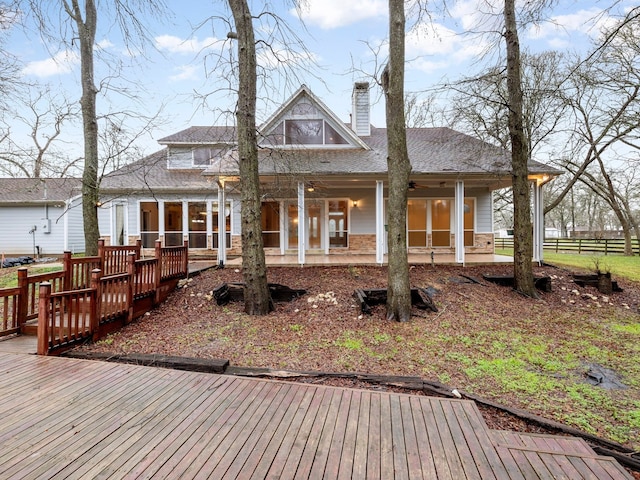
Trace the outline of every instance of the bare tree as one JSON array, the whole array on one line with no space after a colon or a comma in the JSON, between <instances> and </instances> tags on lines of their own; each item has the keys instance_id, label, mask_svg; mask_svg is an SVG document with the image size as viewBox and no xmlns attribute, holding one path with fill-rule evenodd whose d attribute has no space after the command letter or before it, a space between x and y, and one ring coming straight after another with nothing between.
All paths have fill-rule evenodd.
<instances>
[{"instance_id":1,"label":"bare tree","mask_svg":"<svg viewBox=\"0 0 640 480\"><path fill-rule=\"evenodd\" d=\"M582 181L606 201L614 212L625 234L627 254L631 254L631 233L633 222L624 205L626 199L621 198L620 186L616 185L614 171L620 171L617 164L640 150L640 118L637 113L640 106L640 50L635 33L640 26L640 17L614 28L616 35L612 40L609 34L606 46L597 45L599 55L590 55L588 61L578 60L561 92L564 100L572 112L574 125L572 136L569 143L572 148L572 154L566 156L564 167L572 174L565 187L547 207L546 211L556 207L571 190L576 182Z\"/></svg>"},{"instance_id":2,"label":"bare tree","mask_svg":"<svg viewBox=\"0 0 640 480\"><path fill-rule=\"evenodd\" d=\"M97 207L99 200L99 156L98 123L96 101L99 90L94 81L95 73L94 57L96 32L99 18L97 1L91 0L60 0L54 3L43 0L23 0L36 18L41 34L49 40L56 40L69 48L74 48L78 45L80 60L80 76L82 91L80 102L83 126L84 148L84 163L82 179L83 211L85 249L86 255L96 255L98 239L100 235L97 212ZM160 1L145 0L133 3L125 0L115 0L102 4L101 14L106 18L113 12L113 21L119 28L127 45L137 40L147 40L147 28L141 20L145 15L137 16L141 12L160 17L165 5ZM58 33L52 31L51 17L61 14L63 20Z\"/></svg>"},{"instance_id":3,"label":"bare tree","mask_svg":"<svg viewBox=\"0 0 640 480\"><path fill-rule=\"evenodd\" d=\"M512 160L512 179L514 214L514 285L516 290L524 295L536 298L537 294L534 283L532 263L533 247L532 228L530 206L530 186L528 178L528 167L529 149L523 123L523 96L521 86L521 74L520 49L515 8L515 0L505 0L504 5L505 37L507 56L507 84L509 113L508 120Z\"/></svg>"},{"instance_id":4,"label":"bare tree","mask_svg":"<svg viewBox=\"0 0 640 480\"><path fill-rule=\"evenodd\" d=\"M407 321L411 318L411 301L406 230L407 191L411 169L406 142L404 82L405 54L405 13L403 0L389 0L389 60L383 72L381 81L386 100L386 113L388 152L387 157L389 188L388 207L388 246L389 254L387 308L386 316L388 320Z\"/></svg>"},{"instance_id":5,"label":"bare tree","mask_svg":"<svg viewBox=\"0 0 640 480\"><path fill-rule=\"evenodd\" d=\"M22 176L35 178L64 176L65 172L78 161L70 161L58 146L64 124L74 119L78 115L75 105L63 97L53 95L49 88L31 94L23 101L19 97L18 102L22 106L12 115L13 125L20 123L29 129L29 144L20 143L9 131L4 147L0 149L0 171L9 176Z\"/></svg>"},{"instance_id":6,"label":"bare tree","mask_svg":"<svg viewBox=\"0 0 640 480\"><path fill-rule=\"evenodd\" d=\"M522 53L521 58L523 109L523 124L529 152L529 159L534 158L536 153L541 147L549 145L555 135L561 133L560 124L565 115L566 105L558 91L565 78L565 55L550 50L537 54ZM494 66L475 76L463 79L449 86L455 93L452 99L448 118L452 126L473 132L475 136L493 144L508 149L510 145L508 118L509 107L506 80L506 71L504 66Z\"/></svg>"},{"instance_id":7,"label":"bare tree","mask_svg":"<svg viewBox=\"0 0 640 480\"><path fill-rule=\"evenodd\" d=\"M232 35L237 39L238 63L239 70L238 97L236 112L239 167L239 175L242 180L241 199L242 246L243 278L245 282L245 312L251 315L263 315L268 313L272 306L268 286L261 225L261 206L256 125L256 107L257 87L255 38L252 17L246 0L227 0L233 15L236 32Z\"/></svg>"}]
</instances>

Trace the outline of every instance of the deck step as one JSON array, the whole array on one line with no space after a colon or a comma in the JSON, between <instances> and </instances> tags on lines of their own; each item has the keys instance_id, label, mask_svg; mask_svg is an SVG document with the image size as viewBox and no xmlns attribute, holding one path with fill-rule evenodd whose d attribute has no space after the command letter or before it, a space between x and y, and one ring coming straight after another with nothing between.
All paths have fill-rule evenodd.
<instances>
[{"instance_id":1,"label":"deck step","mask_svg":"<svg viewBox=\"0 0 640 480\"><path fill-rule=\"evenodd\" d=\"M552 435L498 430L490 430L490 436L494 445L503 447L527 449L573 455L597 457L598 456L588 444L581 438L569 436Z\"/></svg>"},{"instance_id":2,"label":"deck step","mask_svg":"<svg viewBox=\"0 0 640 480\"><path fill-rule=\"evenodd\" d=\"M38 326L37 319L33 320L30 320L25 323L21 328L21 334L24 335L37 336L37 328Z\"/></svg>"},{"instance_id":3,"label":"deck step","mask_svg":"<svg viewBox=\"0 0 640 480\"><path fill-rule=\"evenodd\" d=\"M509 473L509 478L519 478L523 480L531 478L574 478L578 479L595 478L602 480L616 480L620 479L633 480L630 474L613 458L597 455L582 438L506 431L490 430L489 435L499 457Z\"/></svg>"}]
</instances>

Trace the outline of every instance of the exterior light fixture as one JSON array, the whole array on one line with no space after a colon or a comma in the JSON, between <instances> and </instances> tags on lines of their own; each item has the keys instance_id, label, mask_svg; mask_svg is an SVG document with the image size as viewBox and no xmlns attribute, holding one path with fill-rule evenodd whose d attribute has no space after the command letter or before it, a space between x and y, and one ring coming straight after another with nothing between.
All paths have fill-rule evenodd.
<instances>
[{"instance_id":1,"label":"exterior light fixture","mask_svg":"<svg viewBox=\"0 0 640 480\"><path fill-rule=\"evenodd\" d=\"M408 191L415 191L416 187L416 183L413 181L409 181L408 186Z\"/></svg>"},{"instance_id":2,"label":"exterior light fixture","mask_svg":"<svg viewBox=\"0 0 640 480\"><path fill-rule=\"evenodd\" d=\"M358 201L357 200L353 200L353 206L355 209L358 205Z\"/></svg>"}]
</instances>

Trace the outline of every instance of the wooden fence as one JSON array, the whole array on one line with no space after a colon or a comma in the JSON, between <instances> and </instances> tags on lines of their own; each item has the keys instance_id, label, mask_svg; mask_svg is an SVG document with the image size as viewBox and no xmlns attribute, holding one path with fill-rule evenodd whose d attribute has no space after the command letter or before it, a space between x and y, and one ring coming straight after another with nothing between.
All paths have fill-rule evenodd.
<instances>
[{"instance_id":1,"label":"wooden fence","mask_svg":"<svg viewBox=\"0 0 640 480\"><path fill-rule=\"evenodd\" d=\"M154 259L140 260L140 246L130 247L108 247L102 244L97 257L72 258L69 253L65 253L62 270L30 276L27 268L18 269L18 287L0 290L0 336L24 332L29 321L38 317L38 354L45 354L87 338L97 339L110 329L104 326L113 323L125 323L142 314L164 299L180 278L186 277L188 273L188 244L185 240L183 247L163 247L157 240ZM108 274L103 273L105 265Z\"/></svg>"},{"instance_id":2,"label":"wooden fence","mask_svg":"<svg viewBox=\"0 0 640 480\"><path fill-rule=\"evenodd\" d=\"M556 238L552 239L546 239L543 247L545 251L552 251L556 253L598 254L609 255L624 254L625 243L623 239L563 239ZM495 238L494 242L497 249L508 249L513 248L513 238ZM640 243L638 239L632 239L632 248L634 253L640 255Z\"/></svg>"}]
</instances>

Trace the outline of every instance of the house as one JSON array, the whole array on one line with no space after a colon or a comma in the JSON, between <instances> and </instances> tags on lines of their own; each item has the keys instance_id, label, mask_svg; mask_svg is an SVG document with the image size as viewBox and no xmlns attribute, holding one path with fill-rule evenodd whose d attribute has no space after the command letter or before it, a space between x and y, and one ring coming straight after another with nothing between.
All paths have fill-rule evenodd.
<instances>
[{"instance_id":1,"label":"house","mask_svg":"<svg viewBox=\"0 0 640 480\"><path fill-rule=\"evenodd\" d=\"M61 178L0 178L0 253L7 256L26 255L36 256L61 254L65 251L84 252L84 241L81 199L81 180L76 178L67 179Z\"/></svg>"},{"instance_id":2,"label":"house","mask_svg":"<svg viewBox=\"0 0 640 480\"><path fill-rule=\"evenodd\" d=\"M262 225L266 255L297 255L299 264L304 264L308 255L375 254L378 263L383 263L386 250L386 222L387 172L386 130L370 125L369 88L368 83L356 83L353 90L351 122L345 124L304 85L260 126L259 165L262 193ZM179 245L187 238L193 253L216 253L222 263L228 256L241 254L239 193L243 183L238 175L234 127L192 127L158 140L165 149L105 176L101 185L102 206L99 210L101 234L113 244L129 244L140 238L145 248L151 248L158 237L166 246ZM446 252L455 254L456 261L463 264L466 253L494 253L493 203L492 191L511 185L510 155L507 151L448 128L412 128L407 130L407 141L412 170L408 190L408 247L410 253ZM533 160L529 166L534 200L537 260L542 258L542 190L544 183L560 172Z\"/></svg>"}]
</instances>

